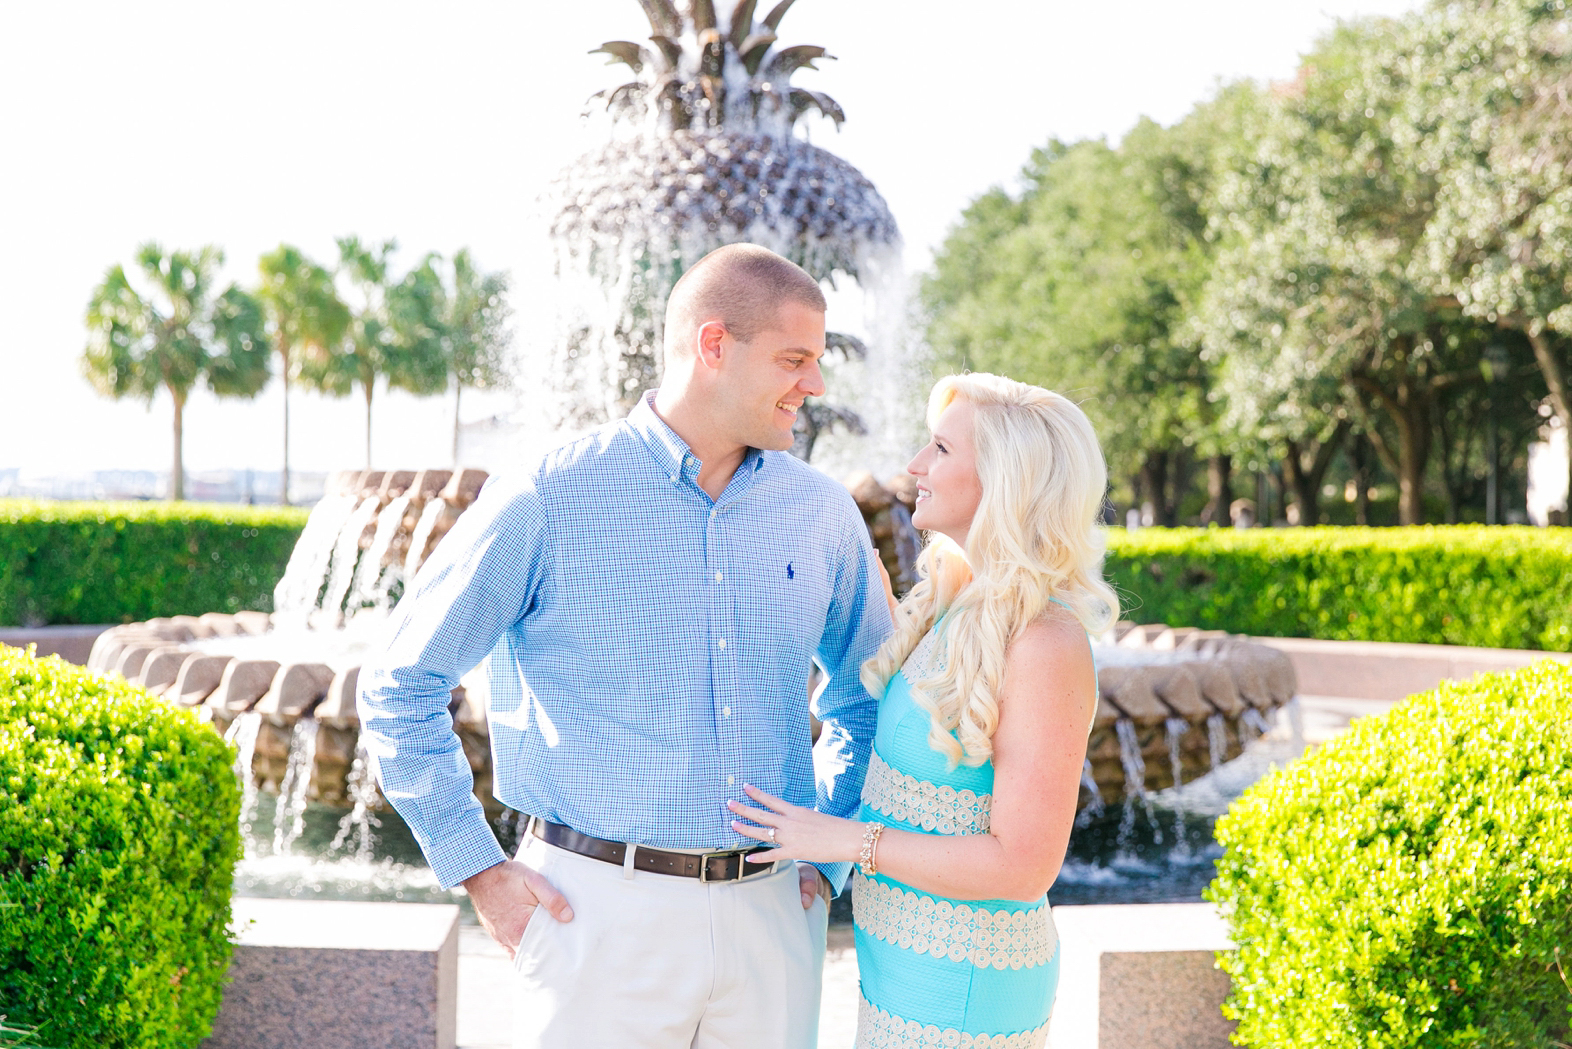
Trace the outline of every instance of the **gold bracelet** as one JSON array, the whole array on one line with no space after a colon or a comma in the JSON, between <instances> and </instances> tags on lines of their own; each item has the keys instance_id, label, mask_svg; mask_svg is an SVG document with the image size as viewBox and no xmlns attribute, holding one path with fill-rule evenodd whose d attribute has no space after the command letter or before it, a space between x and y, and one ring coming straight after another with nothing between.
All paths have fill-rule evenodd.
<instances>
[{"instance_id":1,"label":"gold bracelet","mask_svg":"<svg viewBox=\"0 0 1572 1049\"><path fill-rule=\"evenodd\" d=\"M877 847L881 834L886 829L884 824L876 822L869 822L866 827L862 841L861 849L858 863L859 869L864 876L870 877L877 873Z\"/></svg>"}]
</instances>

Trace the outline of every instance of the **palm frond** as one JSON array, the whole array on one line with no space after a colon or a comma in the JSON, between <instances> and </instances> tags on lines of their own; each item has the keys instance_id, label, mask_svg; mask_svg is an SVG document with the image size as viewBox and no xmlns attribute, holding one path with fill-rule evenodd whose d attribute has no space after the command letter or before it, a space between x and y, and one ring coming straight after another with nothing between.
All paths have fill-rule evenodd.
<instances>
[{"instance_id":1,"label":"palm frond","mask_svg":"<svg viewBox=\"0 0 1572 1049\"><path fill-rule=\"evenodd\" d=\"M657 36L676 37L681 33L682 20L677 10L670 0L639 0L653 31Z\"/></svg>"},{"instance_id":2,"label":"palm frond","mask_svg":"<svg viewBox=\"0 0 1572 1049\"><path fill-rule=\"evenodd\" d=\"M651 57L648 51L636 43L622 40L604 42L599 48L592 50L590 54L603 53L611 55L611 61L625 63L636 73L641 72L647 60Z\"/></svg>"},{"instance_id":3,"label":"palm frond","mask_svg":"<svg viewBox=\"0 0 1572 1049\"><path fill-rule=\"evenodd\" d=\"M826 49L817 45L795 45L777 52L765 69L765 77L772 80L788 78L799 69L804 68L815 69L813 61L820 58L831 58Z\"/></svg>"},{"instance_id":4,"label":"palm frond","mask_svg":"<svg viewBox=\"0 0 1572 1049\"><path fill-rule=\"evenodd\" d=\"M743 42L750 35L757 0L739 0L732 13L730 25L730 41L734 49L741 50Z\"/></svg>"},{"instance_id":5,"label":"palm frond","mask_svg":"<svg viewBox=\"0 0 1572 1049\"><path fill-rule=\"evenodd\" d=\"M778 32L779 23L796 0L782 0L763 18L763 23L773 32Z\"/></svg>"},{"instance_id":6,"label":"palm frond","mask_svg":"<svg viewBox=\"0 0 1572 1049\"><path fill-rule=\"evenodd\" d=\"M749 35L738 49L740 59L750 76L755 75L772 45L776 42L777 38L773 33L766 32Z\"/></svg>"},{"instance_id":7,"label":"palm frond","mask_svg":"<svg viewBox=\"0 0 1572 1049\"><path fill-rule=\"evenodd\" d=\"M690 7L690 18L696 33L701 33L716 27L716 18L712 0L692 0Z\"/></svg>"}]
</instances>

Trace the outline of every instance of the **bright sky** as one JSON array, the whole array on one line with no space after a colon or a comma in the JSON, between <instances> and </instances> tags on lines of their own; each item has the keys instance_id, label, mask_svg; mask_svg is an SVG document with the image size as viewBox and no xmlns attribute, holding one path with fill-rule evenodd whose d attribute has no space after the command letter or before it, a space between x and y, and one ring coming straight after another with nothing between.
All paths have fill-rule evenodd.
<instances>
[{"instance_id":1,"label":"bright sky","mask_svg":"<svg viewBox=\"0 0 1572 1049\"><path fill-rule=\"evenodd\" d=\"M470 246L483 265L527 276L546 256L531 223L538 193L552 173L592 143L577 119L589 94L621 81L587 50L610 38L642 39L649 31L635 0L394 2L272 1L268 3L142 2L0 5L0 457L0 466L54 474L110 468L168 470L171 405L103 400L79 377L83 310L93 285L148 238L176 248L215 243L227 250L229 277L250 282L258 255L287 240L330 262L336 234L398 238L406 265L424 252ZM908 266L921 267L969 200L993 185L1011 182L1033 148L1050 138L1119 137L1143 114L1170 124L1224 79L1289 77L1300 54L1339 18L1406 11L1414 0L1129 0L1118 5L1014 0L946 6L931 0L801 0L782 24L785 43L821 43L840 59L796 80L834 95L849 114L843 131L816 124L811 137L855 164L882 190L906 236ZM282 456L281 394L276 382L253 403L196 396L186 416L186 467L278 469ZM452 398L419 401L396 393L377 404L374 452L378 467L445 465L450 441ZM292 391L292 466L324 471L362 464L364 414L357 398L334 402ZM538 284L517 289L517 324L528 325L546 292ZM499 407L466 397L465 419Z\"/></svg>"}]
</instances>

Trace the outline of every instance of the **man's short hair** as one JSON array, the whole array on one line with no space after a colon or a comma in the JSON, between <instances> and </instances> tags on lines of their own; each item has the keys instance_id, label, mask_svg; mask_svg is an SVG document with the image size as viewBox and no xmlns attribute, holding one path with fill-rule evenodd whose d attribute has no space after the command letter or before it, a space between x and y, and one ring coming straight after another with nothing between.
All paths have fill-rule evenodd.
<instances>
[{"instance_id":1,"label":"man's short hair","mask_svg":"<svg viewBox=\"0 0 1572 1049\"><path fill-rule=\"evenodd\" d=\"M678 352L703 320L719 318L733 337L747 343L776 321L782 306L791 301L824 312L827 302L817 282L806 271L778 254L757 245L738 242L712 251L687 271L677 282L667 302L664 325L666 354Z\"/></svg>"}]
</instances>

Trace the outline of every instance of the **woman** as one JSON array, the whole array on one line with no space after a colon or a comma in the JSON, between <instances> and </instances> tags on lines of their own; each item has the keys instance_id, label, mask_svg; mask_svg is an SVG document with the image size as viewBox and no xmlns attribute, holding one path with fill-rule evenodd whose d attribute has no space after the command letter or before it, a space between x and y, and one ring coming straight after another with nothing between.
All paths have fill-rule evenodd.
<instances>
[{"instance_id":1,"label":"woman","mask_svg":"<svg viewBox=\"0 0 1572 1049\"><path fill-rule=\"evenodd\" d=\"M895 633L863 670L863 681L882 700L858 821L826 816L747 788L757 807L730 802L738 832L780 847L760 858L855 862L852 885L862 997L857 1047L1007 1046L1011 1049L1044 1045L1058 971L1057 939L1046 897L1066 851L1098 692L1087 633L1103 631L1118 611L1114 593L1100 578L1103 544L1097 524L1107 473L1091 424L1073 403L1049 391L992 375L973 374L942 379L931 394L928 417L933 438L908 466L918 483L913 523L932 536L918 562L920 581L895 609Z\"/></svg>"}]
</instances>

